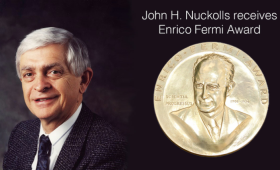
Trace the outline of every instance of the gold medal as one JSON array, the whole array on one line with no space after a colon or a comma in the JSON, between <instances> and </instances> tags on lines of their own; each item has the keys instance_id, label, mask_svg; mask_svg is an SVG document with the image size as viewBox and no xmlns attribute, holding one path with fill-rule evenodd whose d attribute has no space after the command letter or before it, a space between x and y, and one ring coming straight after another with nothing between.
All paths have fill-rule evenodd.
<instances>
[{"instance_id":1,"label":"gold medal","mask_svg":"<svg viewBox=\"0 0 280 170\"><path fill-rule=\"evenodd\" d=\"M264 75L256 63L245 53L237 48L227 44L215 42L206 42L187 47L176 54L169 60L160 73L156 83L154 94L154 105L157 118L161 127L165 133L176 145L185 150L192 153L205 156L219 156L231 153L241 148L250 142L258 132L264 122L267 113L269 100L268 89Z\"/></svg>"}]
</instances>

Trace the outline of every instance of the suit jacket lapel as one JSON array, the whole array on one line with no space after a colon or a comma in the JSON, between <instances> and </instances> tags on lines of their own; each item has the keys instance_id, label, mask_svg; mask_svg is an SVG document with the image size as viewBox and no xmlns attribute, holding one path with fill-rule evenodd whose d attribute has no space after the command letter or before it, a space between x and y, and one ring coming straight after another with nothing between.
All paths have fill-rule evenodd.
<instances>
[{"instance_id":1,"label":"suit jacket lapel","mask_svg":"<svg viewBox=\"0 0 280 170\"><path fill-rule=\"evenodd\" d=\"M18 139L23 141L21 143L23 149L22 153L18 154L21 155L21 160L25 160L19 163L22 163L22 165L18 165L18 167L22 167L24 169L31 169L32 164L37 151L38 140L40 128L40 120L38 119L34 119L36 120L32 120L32 123L28 123L26 128L23 131L22 129L22 134L25 134L23 138L24 139Z\"/></svg>"},{"instance_id":2,"label":"suit jacket lapel","mask_svg":"<svg viewBox=\"0 0 280 170\"><path fill-rule=\"evenodd\" d=\"M223 119L221 135L221 138L226 137L228 137L228 135L235 131L236 128L238 127L239 123L233 110L231 110L227 107L225 107L225 111Z\"/></svg>"},{"instance_id":3,"label":"suit jacket lapel","mask_svg":"<svg viewBox=\"0 0 280 170\"><path fill-rule=\"evenodd\" d=\"M203 141L211 141L211 137L200 116L196 106L194 104L193 106L176 111L170 113L170 115L172 122L176 123L176 126L174 126L180 128L178 129L177 129L188 135L195 143L200 143Z\"/></svg>"},{"instance_id":4,"label":"suit jacket lapel","mask_svg":"<svg viewBox=\"0 0 280 170\"><path fill-rule=\"evenodd\" d=\"M194 106L192 112L190 112L188 117L185 120L186 123L190 125L201 139L203 140L208 139L206 140L211 140L211 137L200 115L196 106Z\"/></svg>"},{"instance_id":5,"label":"suit jacket lapel","mask_svg":"<svg viewBox=\"0 0 280 170\"><path fill-rule=\"evenodd\" d=\"M220 139L222 139L228 135L228 127L229 119L229 115L227 107L225 107L224 114L222 119L222 123L221 130Z\"/></svg>"},{"instance_id":6,"label":"suit jacket lapel","mask_svg":"<svg viewBox=\"0 0 280 170\"><path fill-rule=\"evenodd\" d=\"M78 160L89 130L91 126L91 122L93 118L93 114L91 112L83 102L82 108L80 114L73 127L61 150L61 151L57 159L54 169L64 169L62 170L69 169L73 169L77 160Z\"/></svg>"}]
</instances>

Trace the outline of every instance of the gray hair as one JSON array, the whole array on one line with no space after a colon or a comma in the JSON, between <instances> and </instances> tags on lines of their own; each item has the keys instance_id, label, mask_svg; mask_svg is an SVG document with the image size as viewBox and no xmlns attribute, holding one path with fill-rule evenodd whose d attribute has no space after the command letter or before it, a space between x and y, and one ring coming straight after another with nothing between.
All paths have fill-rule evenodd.
<instances>
[{"instance_id":1,"label":"gray hair","mask_svg":"<svg viewBox=\"0 0 280 170\"><path fill-rule=\"evenodd\" d=\"M76 76L81 76L86 69L91 66L88 54L88 51L84 43L73 35L72 33L64 29L52 27L46 27L48 28L44 28L36 30L27 35L21 42L17 50L16 55L16 64L17 74L20 79L20 59L21 55L30 50L36 49L42 47L52 44L64 44L67 50L66 53L66 59L68 67L72 73Z\"/></svg>"},{"instance_id":2,"label":"gray hair","mask_svg":"<svg viewBox=\"0 0 280 170\"><path fill-rule=\"evenodd\" d=\"M224 64L225 70L227 75L226 77L227 83L234 83L233 79L234 75L234 66L231 61L227 58L221 55L212 53L213 54L207 54L197 59L195 63L194 62L193 73L193 79L194 81L195 72L196 74L196 69L199 63L200 65L200 63L208 60L212 60L216 59L222 61Z\"/></svg>"}]
</instances>

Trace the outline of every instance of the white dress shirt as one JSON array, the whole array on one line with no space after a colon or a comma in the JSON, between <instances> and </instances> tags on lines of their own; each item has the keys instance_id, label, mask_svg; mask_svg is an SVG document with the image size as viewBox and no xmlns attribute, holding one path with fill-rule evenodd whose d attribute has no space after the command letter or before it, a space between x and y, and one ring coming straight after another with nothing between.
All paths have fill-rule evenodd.
<instances>
[{"instance_id":1,"label":"white dress shirt","mask_svg":"<svg viewBox=\"0 0 280 170\"><path fill-rule=\"evenodd\" d=\"M40 130L38 141L37 152L35 156L34 160L32 164L32 170L36 170L36 168L38 160L38 156L39 140L41 136L42 135L49 136L49 138L52 144L50 159L50 161L49 170L53 170L54 167L58 156L66 139L70 133L73 127L73 126L79 115L82 107L82 102L80 105L73 115L67 120L53 131L49 134L46 134L43 129L41 123Z\"/></svg>"}]
</instances>

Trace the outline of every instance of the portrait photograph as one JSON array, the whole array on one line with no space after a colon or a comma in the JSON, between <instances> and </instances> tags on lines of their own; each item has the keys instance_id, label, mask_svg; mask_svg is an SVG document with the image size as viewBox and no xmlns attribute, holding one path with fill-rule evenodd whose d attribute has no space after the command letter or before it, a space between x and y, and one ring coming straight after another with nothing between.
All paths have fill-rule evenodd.
<instances>
[{"instance_id":1,"label":"portrait photograph","mask_svg":"<svg viewBox=\"0 0 280 170\"><path fill-rule=\"evenodd\" d=\"M0 87L7 90L1 90L0 125L1 143L0 147L1 157L1 169L127 169L128 145L128 137L131 132L129 125L129 121L132 111L131 101L134 96L132 83L130 79L131 69L129 58L132 49L131 38L132 33L129 1L123 0L119 1L45 1L0 1L0 28L1 46L0 50L1 68L3 74Z\"/></svg>"}]
</instances>

